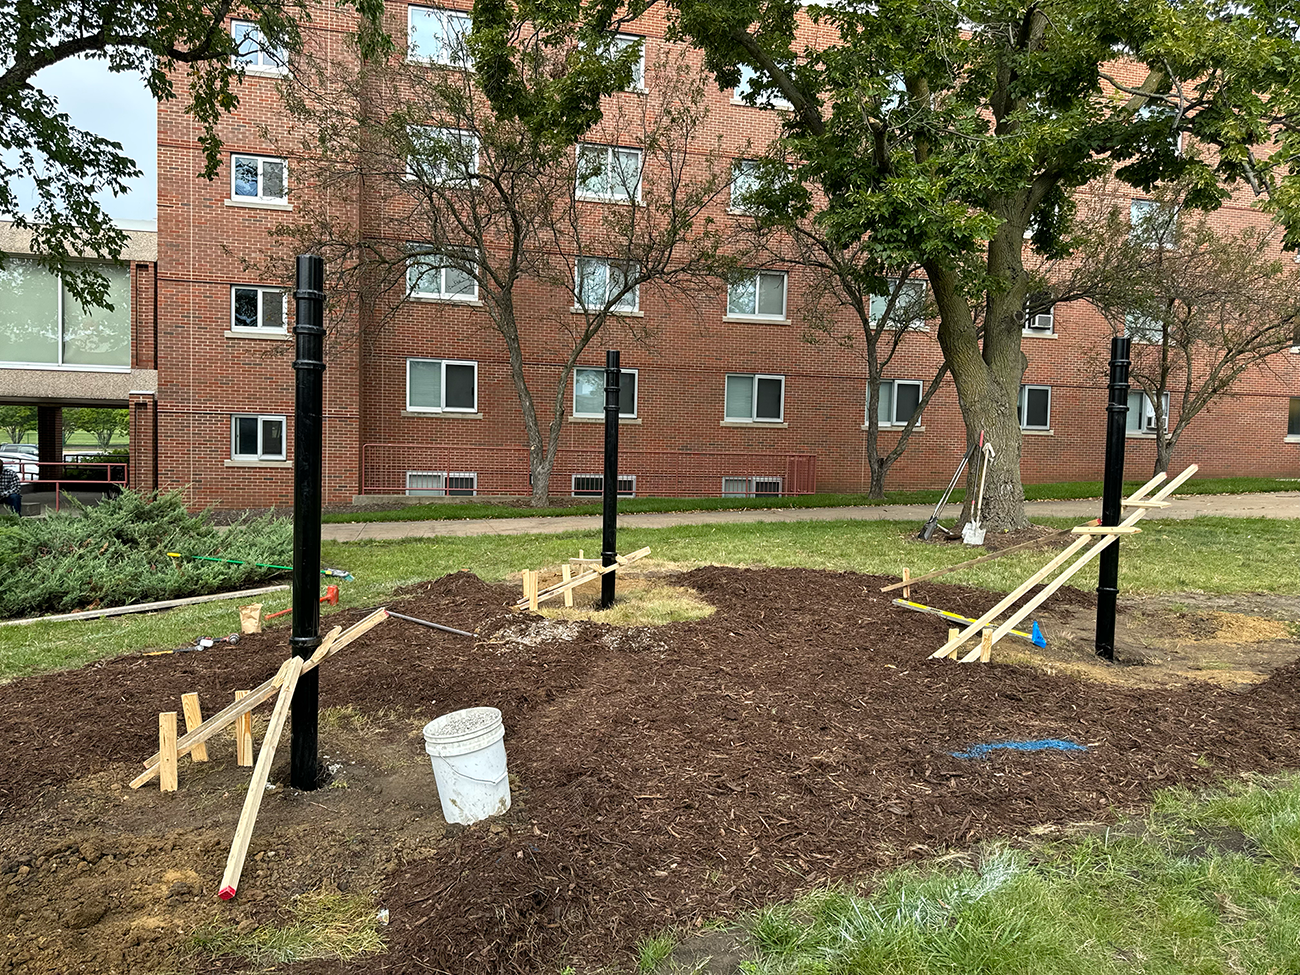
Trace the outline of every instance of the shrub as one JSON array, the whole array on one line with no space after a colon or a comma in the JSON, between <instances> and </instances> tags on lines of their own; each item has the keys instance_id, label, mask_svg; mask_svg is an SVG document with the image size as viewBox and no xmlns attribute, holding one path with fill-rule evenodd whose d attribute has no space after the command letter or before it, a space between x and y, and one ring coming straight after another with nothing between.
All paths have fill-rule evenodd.
<instances>
[{"instance_id":1,"label":"shrub","mask_svg":"<svg viewBox=\"0 0 1300 975\"><path fill-rule=\"evenodd\" d=\"M154 497L127 491L117 497L38 519L0 519L0 569L5 583L0 589L0 618L72 611L192 596L235 589L287 575L283 570L168 557L168 551L288 566L292 557L292 521L268 516L238 522L222 530L213 525L208 513L190 514L178 492Z\"/></svg>"}]
</instances>

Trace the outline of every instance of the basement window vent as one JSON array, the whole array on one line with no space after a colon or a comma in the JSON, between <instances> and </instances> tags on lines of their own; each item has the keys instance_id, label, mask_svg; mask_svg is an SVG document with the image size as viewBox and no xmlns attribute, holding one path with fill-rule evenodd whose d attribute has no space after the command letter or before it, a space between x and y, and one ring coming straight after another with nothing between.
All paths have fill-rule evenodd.
<instances>
[{"instance_id":1,"label":"basement window vent","mask_svg":"<svg viewBox=\"0 0 1300 975\"><path fill-rule=\"evenodd\" d=\"M603 475L572 475L572 497L602 496L604 483ZM636 492L636 475L620 475L618 479L618 496L623 497L634 497Z\"/></svg>"},{"instance_id":2,"label":"basement window vent","mask_svg":"<svg viewBox=\"0 0 1300 975\"><path fill-rule=\"evenodd\" d=\"M722 480L722 497L779 497L782 493L782 479L778 477L751 476L747 477L727 477Z\"/></svg>"},{"instance_id":3,"label":"basement window vent","mask_svg":"<svg viewBox=\"0 0 1300 975\"><path fill-rule=\"evenodd\" d=\"M476 496L477 474L472 472L445 472L407 471L406 476L406 496Z\"/></svg>"}]
</instances>

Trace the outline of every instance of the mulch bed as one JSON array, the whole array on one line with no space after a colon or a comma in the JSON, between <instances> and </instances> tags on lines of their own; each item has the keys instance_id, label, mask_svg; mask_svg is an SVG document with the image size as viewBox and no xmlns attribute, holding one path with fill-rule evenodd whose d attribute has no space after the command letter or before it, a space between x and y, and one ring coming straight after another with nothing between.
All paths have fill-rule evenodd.
<instances>
[{"instance_id":1,"label":"mulch bed","mask_svg":"<svg viewBox=\"0 0 1300 975\"><path fill-rule=\"evenodd\" d=\"M719 610L710 618L651 629L616 629L593 623L560 624L503 612L518 592L462 573L409 589L391 604L404 613L479 632L475 643L392 621L369 633L322 670L322 704L432 715L479 704L503 710L516 806L494 829L450 829L435 857L411 861L393 874L381 900L391 910L387 954L347 964L334 961L295 965L294 972L555 972L567 963L628 965L637 940L666 925L688 926L949 847L1022 832L1031 826L1111 819L1167 785L1208 783L1230 773L1293 767L1300 742L1300 667L1293 663L1245 694L1204 686L1155 691L1096 684L1010 666L965 666L925 658L947 635L945 621L896 609L878 588L893 579L847 573L705 567L671 580L694 589ZM174 709L178 688L198 690L206 700L228 699L232 688L255 686L275 669L285 652L283 631L248 638L226 652L128 658L0 686L0 824L13 824L41 791L120 764L125 773L154 749L155 712ZM980 742L1064 737L1089 746L1087 753L997 753L983 761L950 754ZM998 598L987 591L930 583L912 597L974 617ZM1064 589L1056 598L1087 606L1091 595ZM533 626L527 643L514 639L523 623Z\"/></svg>"}]
</instances>

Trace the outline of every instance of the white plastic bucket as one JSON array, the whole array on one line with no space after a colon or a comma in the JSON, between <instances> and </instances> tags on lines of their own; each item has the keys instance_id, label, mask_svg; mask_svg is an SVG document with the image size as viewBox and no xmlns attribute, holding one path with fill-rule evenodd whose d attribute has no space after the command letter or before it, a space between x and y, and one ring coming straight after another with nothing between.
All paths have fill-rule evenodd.
<instances>
[{"instance_id":1,"label":"white plastic bucket","mask_svg":"<svg viewBox=\"0 0 1300 975\"><path fill-rule=\"evenodd\" d=\"M426 752L430 757L444 817L448 823L470 824L506 812L511 803L504 738L504 726L500 710L490 707L475 707L446 714L428 723L424 729Z\"/></svg>"}]
</instances>

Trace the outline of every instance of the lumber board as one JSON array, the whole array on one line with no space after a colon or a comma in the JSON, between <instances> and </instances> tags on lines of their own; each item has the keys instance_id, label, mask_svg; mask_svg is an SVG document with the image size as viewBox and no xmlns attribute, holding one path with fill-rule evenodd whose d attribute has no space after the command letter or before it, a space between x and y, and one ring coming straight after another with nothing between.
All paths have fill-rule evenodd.
<instances>
[{"instance_id":1,"label":"lumber board","mask_svg":"<svg viewBox=\"0 0 1300 975\"><path fill-rule=\"evenodd\" d=\"M1074 534L1100 535L1104 534L1115 535L1129 535L1141 533L1141 529L1135 526L1077 526L1069 530ZM1143 505L1141 510L1146 510Z\"/></svg>"},{"instance_id":2,"label":"lumber board","mask_svg":"<svg viewBox=\"0 0 1300 975\"><path fill-rule=\"evenodd\" d=\"M220 887L218 896L223 900L231 900L236 894L253 829L268 780L278 743L288 716L293 692L306 663L300 658L294 657L289 660L284 682L268 725L262 748L253 772Z\"/></svg>"},{"instance_id":3,"label":"lumber board","mask_svg":"<svg viewBox=\"0 0 1300 975\"><path fill-rule=\"evenodd\" d=\"M1023 606L1013 614L994 631L993 638L995 643L1008 630L1019 622L1058 589L1076 573L1109 545L1116 542L1120 536L1113 534L1108 534L1095 543L1092 547L1061 573ZM1152 500L1163 500L1196 472L1198 465L1193 464L1167 482L1152 496ZM1140 521L1145 513L1146 508L1138 508L1121 523L1121 527L1128 527Z\"/></svg>"},{"instance_id":4,"label":"lumber board","mask_svg":"<svg viewBox=\"0 0 1300 975\"><path fill-rule=\"evenodd\" d=\"M204 722L195 732L186 734L177 742L178 754L187 754L190 747L230 725L235 719L275 696L283 680L289 661L286 661L272 678L265 682L242 699L235 702ZM322 644L326 651L321 660L309 659L303 664L302 672L308 672L318 666L326 658L333 655L387 618L387 610L381 607L342 633L326 647ZM138 788L152 779L156 773L159 755L156 753L144 762L147 770L130 783L132 788Z\"/></svg>"},{"instance_id":5,"label":"lumber board","mask_svg":"<svg viewBox=\"0 0 1300 975\"><path fill-rule=\"evenodd\" d=\"M947 620L967 624L974 622L972 619L953 612L903 599L894 599L891 604L913 611L938 616ZM1033 643L1032 633L1019 630L1011 630L1010 634ZM953 639L958 631L955 627L949 630L949 640Z\"/></svg>"},{"instance_id":6,"label":"lumber board","mask_svg":"<svg viewBox=\"0 0 1300 975\"><path fill-rule=\"evenodd\" d=\"M571 567L567 562L561 566L561 571L562 581L566 583L571 581L572 577L571 571ZM572 588L564 589L564 604L566 608L572 608L574 604L574 600Z\"/></svg>"},{"instance_id":7,"label":"lumber board","mask_svg":"<svg viewBox=\"0 0 1300 975\"><path fill-rule=\"evenodd\" d=\"M1091 541L1092 535L1081 535L1076 540L986 613L959 633L955 641L951 639L931 655L932 658L956 657L961 645L977 632L990 623L1001 613ZM1129 500L1137 500L1144 497L1146 492L1165 481L1168 475L1162 471L1130 494ZM1188 470L1179 475L1175 482L1162 488L1154 499L1160 500L1189 477L1196 468L1193 464ZM1140 509L1128 518L1125 523L1136 523L1142 516L1144 509ZM1015 622L1019 622L1027 612L1015 618ZM999 638L995 633L995 641Z\"/></svg>"},{"instance_id":8,"label":"lumber board","mask_svg":"<svg viewBox=\"0 0 1300 975\"><path fill-rule=\"evenodd\" d=\"M880 588L880 592L889 592L906 586L910 587L954 571L990 561L1009 554L1049 542L1059 541L1064 532L1059 532L1031 541L1017 544L977 558L972 559L897 583Z\"/></svg>"},{"instance_id":9,"label":"lumber board","mask_svg":"<svg viewBox=\"0 0 1300 975\"><path fill-rule=\"evenodd\" d=\"M1147 508L1165 508L1170 506L1172 502L1166 501L1160 501L1156 502L1150 501L1126 501L1121 502L1122 507Z\"/></svg>"},{"instance_id":10,"label":"lumber board","mask_svg":"<svg viewBox=\"0 0 1300 975\"><path fill-rule=\"evenodd\" d=\"M236 719L234 727L236 746L237 765L241 767L250 767L254 764L253 753L253 725L251 712L245 712ZM249 690L236 690L235 695L235 702L240 701L249 694Z\"/></svg>"},{"instance_id":11,"label":"lumber board","mask_svg":"<svg viewBox=\"0 0 1300 975\"><path fill-rule=\"evenodd\" d=\"M992 645L991 634L991 629L987 628L983 632L981 643L981 650L979 660L985 663L990 662Z\"/></svg>"},{"instance_id":12,"label":"lumber board","mask_svg":"<svg viewBox=\"0 0 1300 975\"><path fill-rule=\"evenodd\" d=\"M187 734L202 724L202 714L198 694L191 692L182 695L182 706ZM205 744L201 742L192 746L190 750L190 759L195 762L205 762L209 760Z\"/></svg>"},{"instance_id":13,"label":"lumber board","mask_svg":"<svg viewBox=\"0 0 1300 975\"><path fill-rule=\"evenodd\" d=\"M279 591L288 590L291 586L283 584L228 593L214 594L102 609L39 617L0 621L0 626L22 625L46 622L83 620L169 609L181 606L253 596Z\"/></svg>"},{"instance_id":14,"label":"lumber board","mask_svg":"<svg viewBox=\"0 0 1300 975\"><path fill-rule=\"evenodd\" d=\"M609 566L597 566L573 578L567 582L562 581L536 593L537 602L546 601L562 594L568 588L575 588L617 569L637 561L650 553L651 549L648 546L623 556L616 556L616 564ZM514 603L514 608L520 610L531 607L527 593L524 598Z\"/></svg>"},{"instance_id":15,"label":"lumber board","mask_svg":"<svg viewBox=\"0 0 1300 975\"><path fill-rule=\"evenodd\" d=\"M177 731L177 712L161 712L158 717L160 764L160 791L165 792L175 792L178 787L178 758L176 749Z\"/></svg>"}]
</instances>

